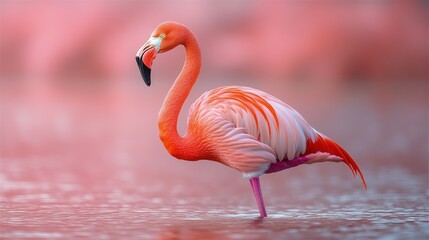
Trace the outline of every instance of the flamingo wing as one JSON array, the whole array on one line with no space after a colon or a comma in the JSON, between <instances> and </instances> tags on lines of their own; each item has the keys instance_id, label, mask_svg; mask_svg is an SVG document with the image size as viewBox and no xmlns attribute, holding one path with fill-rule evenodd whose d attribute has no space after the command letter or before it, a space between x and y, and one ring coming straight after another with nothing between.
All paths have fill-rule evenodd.
<instances>
[{"instance_id":1,"label":"flamingo wing","mask_svg":"<svg viewBox=\"0 0 429 240\"><path fill-rule=\"evenodd\" d=\"M207 144L211 146L218 161L241 171L247 177L253 177L263 174L268 168L270 164L280 160L290 160L305 153L308 139L315 140L317 134L298 112L278 99L262 91L246 87L231 86L222 87L206 92L192 105L188 120L189 130L198 129L194 134L199 135L204 133Z\"/></svg>"}]
</instances>

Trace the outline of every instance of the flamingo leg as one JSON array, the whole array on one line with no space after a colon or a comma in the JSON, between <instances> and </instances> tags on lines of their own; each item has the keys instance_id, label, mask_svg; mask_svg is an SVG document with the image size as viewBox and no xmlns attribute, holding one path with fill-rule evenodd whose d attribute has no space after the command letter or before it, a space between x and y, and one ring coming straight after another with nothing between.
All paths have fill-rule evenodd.
<instances>
[{"instance_id":1,"label":"flamingo leg","mask_svg":"<svg viewBox=\"0 0 429 240\"><path fill-rule=\"evenodd\" d=\"M260 217L267 217L267 215L265 207L262 193L260 184L259 177L257 177L249 179L258 207L260 213Z\"/></svg>"}]
</instances>

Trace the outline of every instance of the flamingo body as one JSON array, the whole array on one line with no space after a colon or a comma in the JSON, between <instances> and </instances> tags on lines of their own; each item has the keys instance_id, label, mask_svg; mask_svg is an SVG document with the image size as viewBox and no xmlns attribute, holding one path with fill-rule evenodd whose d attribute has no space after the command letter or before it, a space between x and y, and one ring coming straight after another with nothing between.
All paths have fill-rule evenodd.
<instances>
[{"instance_id":1,"label":"flamingo body","mask_svg":"<svg viewBox=\"0 0 429 240\"><path fill-rule=\"evenodd\" d=\"M199 137L201 144L206 144L211 151L210 155L215 156L214 160L236 169L243 173L245 177L249 178L261 176L268 169L270 165L282 160L291 160L305 152L307 139L315 140L317 134L307 123L298 112L276 98L262 91L246 87L234 86L216 88L205 93L191 107L188 120L188 128L192 137Z\"/></svg>"},{"instance_id":2,"label":"flamingo body","mask_svg":"<svg viewBox=\"0 0 429 240\"><path fill-rule=\"evenodd\" d=\"M201 65L201 56L197 40L190 30L183 25L172 22L165 22L157 27L148 41L138 52L136 59L145 82L150 85L150 69L153 60L158 52L165 52L179 45L184 45L186 49L186 58L184 66L169 92L160 111L158 124L161 139L169 153L179 159L194 161L204 159L215 161L240 171L244 177L249 179L257 202L261 217L267 216L261 190L259 178L263 174L276 172L303 164L308 164L320 162L343 162L347 164L354 175L359 174L366 189L366 184L360 169L347 152L336 143L310 126L298 112L277 98L262 91L248 87L234 86L221 87L208 91L195 101L190 110L188 117L188 127L185 136L180 136L177 131L177 121L180 110L198 76Z\"/></svg>"}]
</instances>

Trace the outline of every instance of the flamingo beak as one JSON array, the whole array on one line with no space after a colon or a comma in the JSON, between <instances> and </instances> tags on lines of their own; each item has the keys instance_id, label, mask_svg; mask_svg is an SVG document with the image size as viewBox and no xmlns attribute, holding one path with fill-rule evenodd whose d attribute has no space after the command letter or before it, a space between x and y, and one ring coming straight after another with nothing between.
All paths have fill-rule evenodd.
<instances>
[{"instance_id":1,"label":"flamingo beak","mask_svg":"<svg viewBox=\"0 0 429 240\"><path fill-rule=\"evenodd\" d=\"M156 37L151 37L138 51L136 57L136 61L141 74L143 79L147 86L151 86L151 69L153 61L156 57L156 55L159 51L162 38Z\"/></svg>"},{"instance_id":2,"label":"flamingo beak","mask_svg":"<svg viewBox=\"0 0 429 240\"><path fill-rule=\"evenodd\" d=\"M151 81L150 77L151 69L144 64L141 58L141 57L136 56L136 61L141 74L143 79L147 86L149 86L151 85Z\"/></svg>"}]
</instances>

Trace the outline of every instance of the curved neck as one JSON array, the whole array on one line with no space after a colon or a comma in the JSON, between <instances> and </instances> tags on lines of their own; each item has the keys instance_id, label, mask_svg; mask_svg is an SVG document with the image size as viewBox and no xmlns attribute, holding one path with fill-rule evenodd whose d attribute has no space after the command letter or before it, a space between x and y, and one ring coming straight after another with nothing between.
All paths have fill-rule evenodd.
<instances>
[{"instance_id":1,"label":"curved neck","mask_svg":"<svg viewBox=\"0 0 429 240\"><path fill-rule=\"evenodd\" d=\"M197 79L201 68L201 52L197 41L194 35L189 30L184 32L183 38L183 44L186 50L186 56L184 65L176 80L170 89L166 97L159 113L158 125L160 137L170 154L178 158L184 159L185 157L181 153L187 150L187 142L185 138L179 135L177 128L177 124L180 111L193 86ZM185 158L189 159L189 150Z\"/></svg>"}]
</instances>

